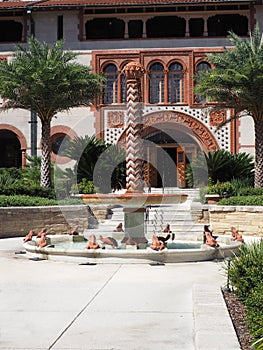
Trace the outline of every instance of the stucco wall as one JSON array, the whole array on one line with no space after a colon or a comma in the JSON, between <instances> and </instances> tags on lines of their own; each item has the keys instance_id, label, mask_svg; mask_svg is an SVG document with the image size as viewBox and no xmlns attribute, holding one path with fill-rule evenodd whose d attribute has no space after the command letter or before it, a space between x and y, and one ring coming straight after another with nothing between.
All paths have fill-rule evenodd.
<instances>
[{"instance_id":1,"label":"stucco wall","mask_svg":"<svg viewBox=\"0 0 263 350\"><path fill-rule=\"evenodd\" d=\"M251 116L245 116L245 117L240 118L239 127L239 144L240 146L238 151L241 152L245 152L251 154L253 157L255 153L255 143L254 122Z\"/></svg>"},{"instance_id":2,"label":"stucco wall","mask_svg":"<svg viewBox=\"0 0 263 350\"><path fill-rule=\"evenodd\" d=\"M45 226L48 234L62 234L69 233L74 225L79 225L79 232L82 233L84 229L96 226L97 220L91 211L89 206L51 206L49 207L14 207L0 208L0 238L9 237L18 237L23 236L29 232L29 230L34 229L38 231Z\"/></svg>"},{"instance_id":3,"label":"stucco wall","mask_svg":"<svg viewBox=\"0 0 263 350\"><path fill-rule=\"evenodd\" d=\"M216 205L210 206L205 207L203 211L208 211L206 216L209 222L211 227L216 234L230 234L230 227L233 226L237 228L241 233L247 236L263 236L263 207L259 206L244 207L240 206L220 206Z\"/></svg>"}]
</instances>

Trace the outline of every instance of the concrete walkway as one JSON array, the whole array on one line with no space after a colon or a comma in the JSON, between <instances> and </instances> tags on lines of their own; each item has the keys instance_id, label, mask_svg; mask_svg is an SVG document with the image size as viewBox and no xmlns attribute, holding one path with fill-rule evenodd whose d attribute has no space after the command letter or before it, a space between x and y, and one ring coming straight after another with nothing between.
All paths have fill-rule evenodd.
<instances>
[{"instance_id":1,"label":"concrete walkway","mask_svg":"<svg viewBox=\"0 0 263 350\"><path fill-rule=\"evenodd\" d=\"M81 265L70 263L31 260L24 254L15 254L23 250L22 239L0 239L0 349L13 350L54 350L185 350L236 350L240 347L225 305L220 288L226 282L221 263L213 262L167 264L163 266L153 266L145 264L111 264Z\"/></svg>"}]
</instances>

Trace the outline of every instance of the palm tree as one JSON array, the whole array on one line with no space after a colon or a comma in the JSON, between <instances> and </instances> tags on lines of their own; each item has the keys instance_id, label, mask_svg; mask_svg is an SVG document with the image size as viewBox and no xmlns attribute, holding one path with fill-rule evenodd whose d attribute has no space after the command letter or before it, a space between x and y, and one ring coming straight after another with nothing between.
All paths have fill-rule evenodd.
<instances>
[{"instance_id":1,"label":"palm tree","mask_svg":"<svg viewBox=\"0 0 263 350\"><path fill-rule=\"evenodd\" d=\"M204 179L210 179L214 185L217 181L222 182L231 181L234 179L247 179L252 181L253 175L254 165L252 156L248 154L243 152L238 154L232 154L231 152L221 149L217 150L199 153L197 157L189 165L186 170L186 175L189 185L193 186L195 181L198 186L204 183Z\"/></svg>"},{"instance_id":2,"label":"palm tree","mask_svg":"<svg viewBox=\"0 0 263 350\"><path fill-rule=\"evenodd\" d=\"M63 51L63 41L58 41L52 46L42 43L31 37L28 41L28 48L18 45L11 60L0 60L0 96L6 100L1 109L3 110L19 108L35 112L41 121L42 129L42 142L41 147L42 151L41 170L41 186L46 187L51 187L50 150L50 126L52 118L59 112L68 110L73 107L85 106L89 106L95 97L101 90L101 77L91 73L90 67L87 67L76 62L76 54L70 51Z\"/></svg>"},{"instance_id":3,"label":"palm tree","mask_svg":"<svg viewBox=\"0 0 263 350\"><path fill-rule=\"evenodd\" d=\"M216 69L198 72L196 79L197 83L195 89L196 94L201 98L206 98L206 106L211 106L211 101L216 101L215 108L219 109L226 108L233 108L236 114L231 118L227 119L227 122L245 115L249 115L254 119L255 139L255 187L263 187L263 40L257 25L254 30L247 39L242 39L232 32L230 33L229 39L234 48L225 48L222 53L209 54L207 57L210 63L214 64Z\"/></svg>"},{"instance_id":4,"label":"palm tree","mask_svg":"<svg viewBox=\"0 0 263 350\"><path fill-rule=\"evenodd\" d=\"M77 137L67 143L67 147L62 151L61 155L66 156L76 161L74 169L67 169L61 174L62 178L65 174L71 181L72 185L75 179L78 183L85 179L93 182L100 192L109 192L113 189L120 189L125 187L126 181L126 171L125 162L126 154L124 150L116 145L112 144L109 144L93 135L94 136Z\"/></svg>"},{"instance_id":5,"label":"palm tree","mask_svg":"<svg viewBox=\"0 0 263 350\"><path fill-rule=\"evenodd\" d=\"M126 184L126 154L125 150L117 145L113 144L112 145L108 145L107 149L103 152L99 158L94 171L94 183L96 187L98 187L99 192L106 193L124 188L125 188Z\"/></svg>"},{"instance_id":6,"label":"palm tree","mask_svg":"<svg viewBox=\"0 0 263 350\"><path fill-rule=\"evenodd\" d=\"M62 151L61 155L66 156L73 160L77 161L74 168L72 175L77 178L77 182L79 182L84 178L90 181L93 181L93 174L96 163L101 155L107 148L106 142L101 139L94 136L89 136L87 135L83 137L81 136L75 138L67 143L67 147Z\"/></svg>"}]
</instances>

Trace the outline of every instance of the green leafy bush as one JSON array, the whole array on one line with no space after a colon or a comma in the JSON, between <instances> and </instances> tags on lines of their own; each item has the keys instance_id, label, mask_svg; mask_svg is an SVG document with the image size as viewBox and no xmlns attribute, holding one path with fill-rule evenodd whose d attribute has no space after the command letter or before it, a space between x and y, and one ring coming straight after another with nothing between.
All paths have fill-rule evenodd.
<instances>
[{"instance_id":1,"label":"green leafy bush","mask_svg":"<svg viewBox=\"0 0 263 350\"><path fill-rule=\"evenodd\" d=\"M260 338L259 336L259 340L258 338L254 343L253 341L252 348L253 349L258 350L262 350L263 348L263 336ZM261 329L258 331L260 332L263 330ZM258 335L255 335L255 339L257 336Z\"/></svg>"},{"instance_id":2,"label":"green leafy bush","mask_svg":"<svg viewBox=\"0 0 263 350\"><path fill-rule=\"evenodd\" d=\"M15 168L0 168L0 185L1 187L5 186L9 186L11 185L19 182L21 178L21 169Z\"/></svg>"},{"instance_id":3,"label":"green leafy bush","mask_svg":"<svg viewBox=\"0 0 263 350\"><path fill-rule=\"evenodd\" d=\"M27 161L28 161L25 167L22 171L22 174L24 183L35 185L40 185L41 171L41 157L37 156L27 156ZM53 166L51 163L51 168L53 168Z\"/></svg>"},{"instance_id":4,"label":"green leafy bush","mask_svg":"<svg viewBox=\"0 0 263 350\"><path fill-rule=\"evenodd\" d=\"M233 195L235 191L235 189L231 182L227 182L223 183L218 182L215 184L209 184L209 186L206 186L200 189L200 199L202 203L205 203L206 201L206 197L205 199L206 194L218 194L223 197L229 197Z\"/></svg>"},{"instance_id":5,"label":"green leafy bush","mask_svg":"<svg viewBox=\"0 0 263 350\"><path fill-rule=\"evenodd\" d=\"M79 193L84 194L91 194L96 192L95 189L95 188L92 181L88 180L85 178L83 178L79 184L78 182L78 187Z\"/></svg>"},{"instance_id":6,"label":"green leafy bush","mask_svg":"<svg viewBox=\"0 0 263 350\"><path fill-rule=\"evenodd\" d=\"M224 198L220 200L217 204L220 205L225 205L244 206L263 206L263 196L235 196L228 198Z\"/></svg>"},{"instance_id":7,"label":"green leafy bush","mask_svg":"<svg viewBox=\"0 0 263 350\"><path fill-rule=\"evenodd\" d=\"M245 301L250 293L257 285L262 283L263 277L263 240L258 242L254 242L250 244L243 244L240 249L239 255L232 260L230 266L228 270L228 274L230 283L234 288L235 292L241 301Z\"/></svg>"},{"instance_id":8,"label":"green leafy bush","mask_svg":"<svg viewBox=\"0 0 263 350\"><path fill-rule=\"evenodd\" d=\"M242 192L243 188L253 188L253 181L251 181L251 178L245 178L239 179L235 178L231 180L231 183L234 189L234 191L233 195L236 196L241 195L240 192L241 190Z\"/></svg>"},{"instance_id":9,"label":"green leafy bush","mask_svg":"<svg viewBox=\"0 0 263 350\"><path fill-rule=\"evenodd\" d=\"M83 204L82 200L78 198L71 198L64 200L58 200L39 197L22 196L8 196L0 195L0 207L19 206L44 206L65 205L79 205Z\"/></svg>"},{"instance_id":10,"label":"green leafy bush","mask_svg":"<svg viewBox=\"0 0 263 350\"><path fill-rule=\"evenodd\" d=\"M252 334L254 335L255 339L259 339L259 338L263 337L263 286L262 282L258 282L260 283L254 287L245 302L246 307L247 311L247 316L248 326Z\"/></svg>"},{"instance_id":11,"label":"green leafy bush","mask_svg":"<svg viewBox=\"0 0 263 350\"><path fill-rule=\"evenodd\" d=\"M220 150L211 151L207 152L200 152L196 158L187 166L186 171L186 176L187 182L189 187L199 186L205 185L205 179L211 178L213 183L220 182L220 183L230 181L234 179L244 180L251 185L253 184L254 172L254 167L253 158L251 155L244 153L233 154L228 151L220 149Z\"/></svg>"},{"instance_id":12,"label":"green leafy bush","mask_svg":"<svg viewBox=\"0 0 263 350\"><path fill-rule=\"evenodd\" d=\"M54 205L58 205L58 203L55 199L51 199L39 197L34 197L26 196L20 195L22 196L10 196L0 195L0 207L22 206L43 206Z\"/></svg>"},{"instance_id":13,"label":"green leafy bush","mask_svg":"<svg viewBox=\"0 0 263 350\"><path fill-rule=\"evenodd\" d=\"M226 182L222 183L218 182L216 184L212 185L207 188L207 194L218 194L222 196L229 196L233 195L234 191L234 188L231 182Z\"/></svg>"},{"instance_id":14,"label":"green leafy bush","mask_svg":"<svg viewBox=\"0 0 263 350\"><path fill-rule=\"evenodd\" d=\"M70 198L66 199L58 200L58 205L82 205L83 203L81 199L82 198Z\"/></svg>"},{"instance_id":15,"label":"green leafy bush","mask_svg":"<svg viewBox=\"0 0 263 350\"><path fill-rule=\"evenodd\" d=\"M242 196L263 196L263 188L246 187L239 189L239 195Z\"/></svg>"},{"instance_id":16,"label":"green leafy bush","mask_svg":"<svg viewBox=\"0 0 263 350\"><path fill-rule=\"evenodd\" d=\"M18 182L19 183L12 184L8 186L0 186L0 195L14 196L15 195L25 195L35 197L42 197L51 199L55 199L56 197L54 189L48 188L44 188L38 185L34 185L30 186L31 185L25 185Z\"/></svg>"}]
</instances>

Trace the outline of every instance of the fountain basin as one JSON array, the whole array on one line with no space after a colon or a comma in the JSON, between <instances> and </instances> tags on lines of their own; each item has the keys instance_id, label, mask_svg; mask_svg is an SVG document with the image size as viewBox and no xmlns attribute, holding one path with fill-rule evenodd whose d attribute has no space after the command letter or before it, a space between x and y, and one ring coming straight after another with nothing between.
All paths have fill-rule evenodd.
<instances>
[{"instance_id":1,"label":"fountain basin","mask_svg":"<svg viewBox=\"0 0 263 350\"><path fill-rule=\"evenodd\" d=\"M60 237L58 235L54 236L47 236L55 247L48 247L40 248L35 245L35 240L24 244L24 247L29 257L44 259L54 261L58 261L82 263L155 263L174 263L206 261L217 259L223 259L227 257L231 257L237 254L241 243L237 242L231 242L231 244L221 243L219 248L214 248L195 242L195 243L200 245L200 248L180 249L165 249L161 251L154 251L150 248L142 249L118 249L108 248L104 249L100 248L95 250L81 249L77 250L71 247L67 248L59 247L59 243L56 247L56 242L66 241L73 242L74 237L65 235ZM183 241L175 241L175 243L180 243L185 245L189 244L193 245L193 241Z\"/></svg>"},{"instance_id":2,"label":"fountain basin","mask_svg":"<svg viewBox=\"0 0 263 350\"><path fill-rule=\"evenodd\" d=\"M151 205L171 204L175 204L184 203L187 199L188 195L184 194L155 194L140 192L127 192L120 194L111 194L113 193L106 194L102 194L98 193L94 194L82 194L81 197L82 201L86 204L95 204L120 205L126 207L141 207Z\"/></svg>"}]
</instances>

